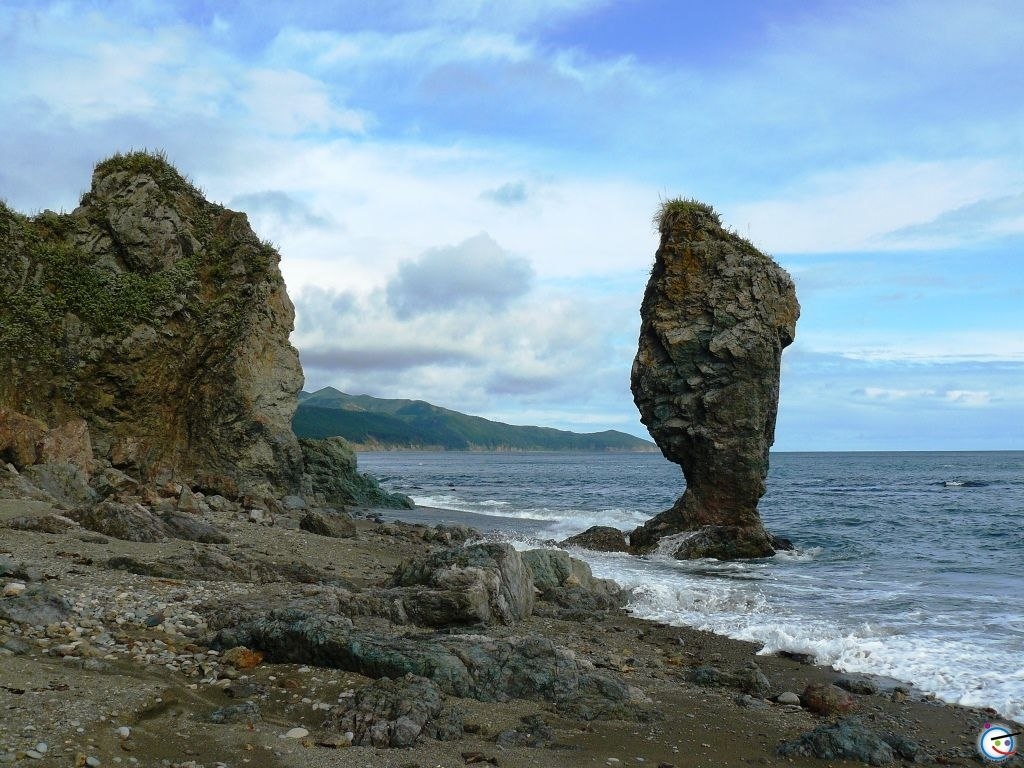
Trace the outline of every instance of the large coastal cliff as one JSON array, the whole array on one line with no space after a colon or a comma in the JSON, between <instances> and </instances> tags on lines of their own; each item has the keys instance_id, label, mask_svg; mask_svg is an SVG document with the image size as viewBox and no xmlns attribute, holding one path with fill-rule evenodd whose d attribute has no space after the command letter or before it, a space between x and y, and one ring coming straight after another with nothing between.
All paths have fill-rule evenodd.
<instances>
[{"instance_id":1,"label":"large coastal cliff","mask_svg":"<svg viewBox=\"0 0 1024 768\"><path fill-rule=\"evenodd\" d=\"M141 152L114 157L98 165L79 207L68 215L46 211L31 219L0 206L0 405L52 425L85 419L96 455L142 479L165 474L218 491L287 492L300 489L303 456L290 424L303 378L297 352L288 341L294 314L279 269L277 251L254 234L245 215L212 203L161 157Z\"/></svg>"}]
</instances>

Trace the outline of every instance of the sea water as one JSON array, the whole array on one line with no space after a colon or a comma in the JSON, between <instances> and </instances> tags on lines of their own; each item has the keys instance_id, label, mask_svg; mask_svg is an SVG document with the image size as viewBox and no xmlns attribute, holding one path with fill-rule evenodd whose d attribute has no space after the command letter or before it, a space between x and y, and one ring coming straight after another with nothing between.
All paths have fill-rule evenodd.
<instances>
[{"instance_id":1,"label":"sea water","mask_svg":"<svg viewBox=\"0 0 1024 768\"><path fill-rule=\"evenodd\" d=\"M818 664L898 679L952 703L995 708L1005 717L1024 723L1024 452L942 453L773 453L761 513L770 532L793 540L796 550L765 559L739 562L679 561L657 554L645 557L574 550L600 576L613 579L632 591L628 609L638 617L694 627L763 644L763 654L782 650L812 654ZM419 504L447 511L421 513L427 522L466 522L524 548L564 538L598 524L630 530L673 503L684 487L680 469L657 454L400 452L360 454L360 468L378 476L386 487L407 493Z\"/></svg>"}]
</instances>

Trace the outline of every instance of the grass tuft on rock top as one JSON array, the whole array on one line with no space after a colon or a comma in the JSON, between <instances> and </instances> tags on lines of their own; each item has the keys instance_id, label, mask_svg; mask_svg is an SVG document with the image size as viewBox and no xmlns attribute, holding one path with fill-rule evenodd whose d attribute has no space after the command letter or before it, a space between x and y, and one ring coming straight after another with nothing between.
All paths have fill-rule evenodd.
<instances>
[{"instance_id":1,"label":"grass tuft on rock top","mask_svg":"<svg viewBox=\"0 0 1024 768\"><path fill-rule=\"evenodd\" d=\"M665 232L673 228L683 220L691 220L695 218L709 217L720 227L721 221L719 214L715 212L712 206L692 198L672 198L661 201L653 217L653 225L661 232Z\"/></svg>"},{"instance_id":2,"label":"grass tuft on rock top","mask_svg":"<svg viewBox=\"0 0 1024 768\"><path fill-rule=\"evenodd\" d=\"M164 191L171 193L186 192L202 196L201 191L197 188L168 161L166 153L162 150L148 150L144 149L125 153L118 152L97 164L94 173L100 177L120 172L147 175L154 179Z\"/></svg>"}]
</instances>

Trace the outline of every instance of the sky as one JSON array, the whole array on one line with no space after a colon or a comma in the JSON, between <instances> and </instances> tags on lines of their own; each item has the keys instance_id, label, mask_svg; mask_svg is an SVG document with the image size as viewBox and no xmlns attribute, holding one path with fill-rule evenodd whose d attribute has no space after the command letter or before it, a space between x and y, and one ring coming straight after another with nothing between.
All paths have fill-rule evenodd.
<instances>
[{"instance_id":1,"label":"sky","mask_svg":"<svg viewBox=\"0 0 1024 768\"><path fill-rule=\"evenodd\" d=\"M120 150L159 149L212 199L247 214L259 235L275 242L297 315L295 334L309 390L331 385L353 394L414 398L503 421L589 431L614 428L646 437L628 389L642 294L658 242L651 219L661 200L679 196L701 199L793 275L802 309L795 342L784 354L776 450L1024 450L1024 17L1018 1L833 0L516 0L404 0L311 2L6 0L0 5L0 196L20 212L74 209L96 162Z\"/></svg>"}]
</instances>

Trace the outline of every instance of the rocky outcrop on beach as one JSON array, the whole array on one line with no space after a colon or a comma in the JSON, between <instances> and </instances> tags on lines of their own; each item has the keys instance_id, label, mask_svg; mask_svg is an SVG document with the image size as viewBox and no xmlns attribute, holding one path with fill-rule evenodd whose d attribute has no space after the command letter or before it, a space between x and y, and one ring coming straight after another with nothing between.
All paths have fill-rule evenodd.
<instances>
[{"instance_id":1,"label":"rocky outcrop on beach","mask_svg":"<svg viewBox=\"0 0 1024 768\"><path fill-rule=\"evenodd\" d=\"M299 441L303 459L302 491L304 496L318 503L336 506L361 506L410 510L414 505L408 496L383 490L372 476L358 472L356 454L344 438L330 437L321 439L304 438Z\"/></svg>"},{"instance_id":2,"label":"rocky outcrop on beach","mask_svg":"<svg viewBox=\"0 0 1024 768\"><path fill-rule=\"evenodd\" d=\"M279 270L277 250L254 235L245 215L210 202L160 156L136 152L100 162L78 208L66 215L46 211L31 219L0 205L0 405L37 421L33 429L87 424L96 457L140 480L189 481L228 495L298 491L302 477L302 455L290 424L303 378L296 350L289 343L294 313ZM0 448L18 468L32 463L33 430L20 429L20 443Z\"/></svg>"},{"instance_id":3,"label":"rocky outcrop on beach","mask_svg":"<svg viewBox=\"0 0 1024 768\"><path fill-rule=\"evenodd\" d=\"M757 510L758 501L765 491L769 449L774 440L782 350L793 341L799 309L792 280L784 270L744 239L722 227L718 216L709 206L693 201L672 200L663 204L658 220L661 239L641 308L639 345L632 371L632 391L643 422L666 457L682 467L687 489L675 505L635 530L629 540L634 551L647 552L660 544L677 558L713 557L723 559L767 556L786 544L765 531Z\"/></svg>"}]
</instances>

